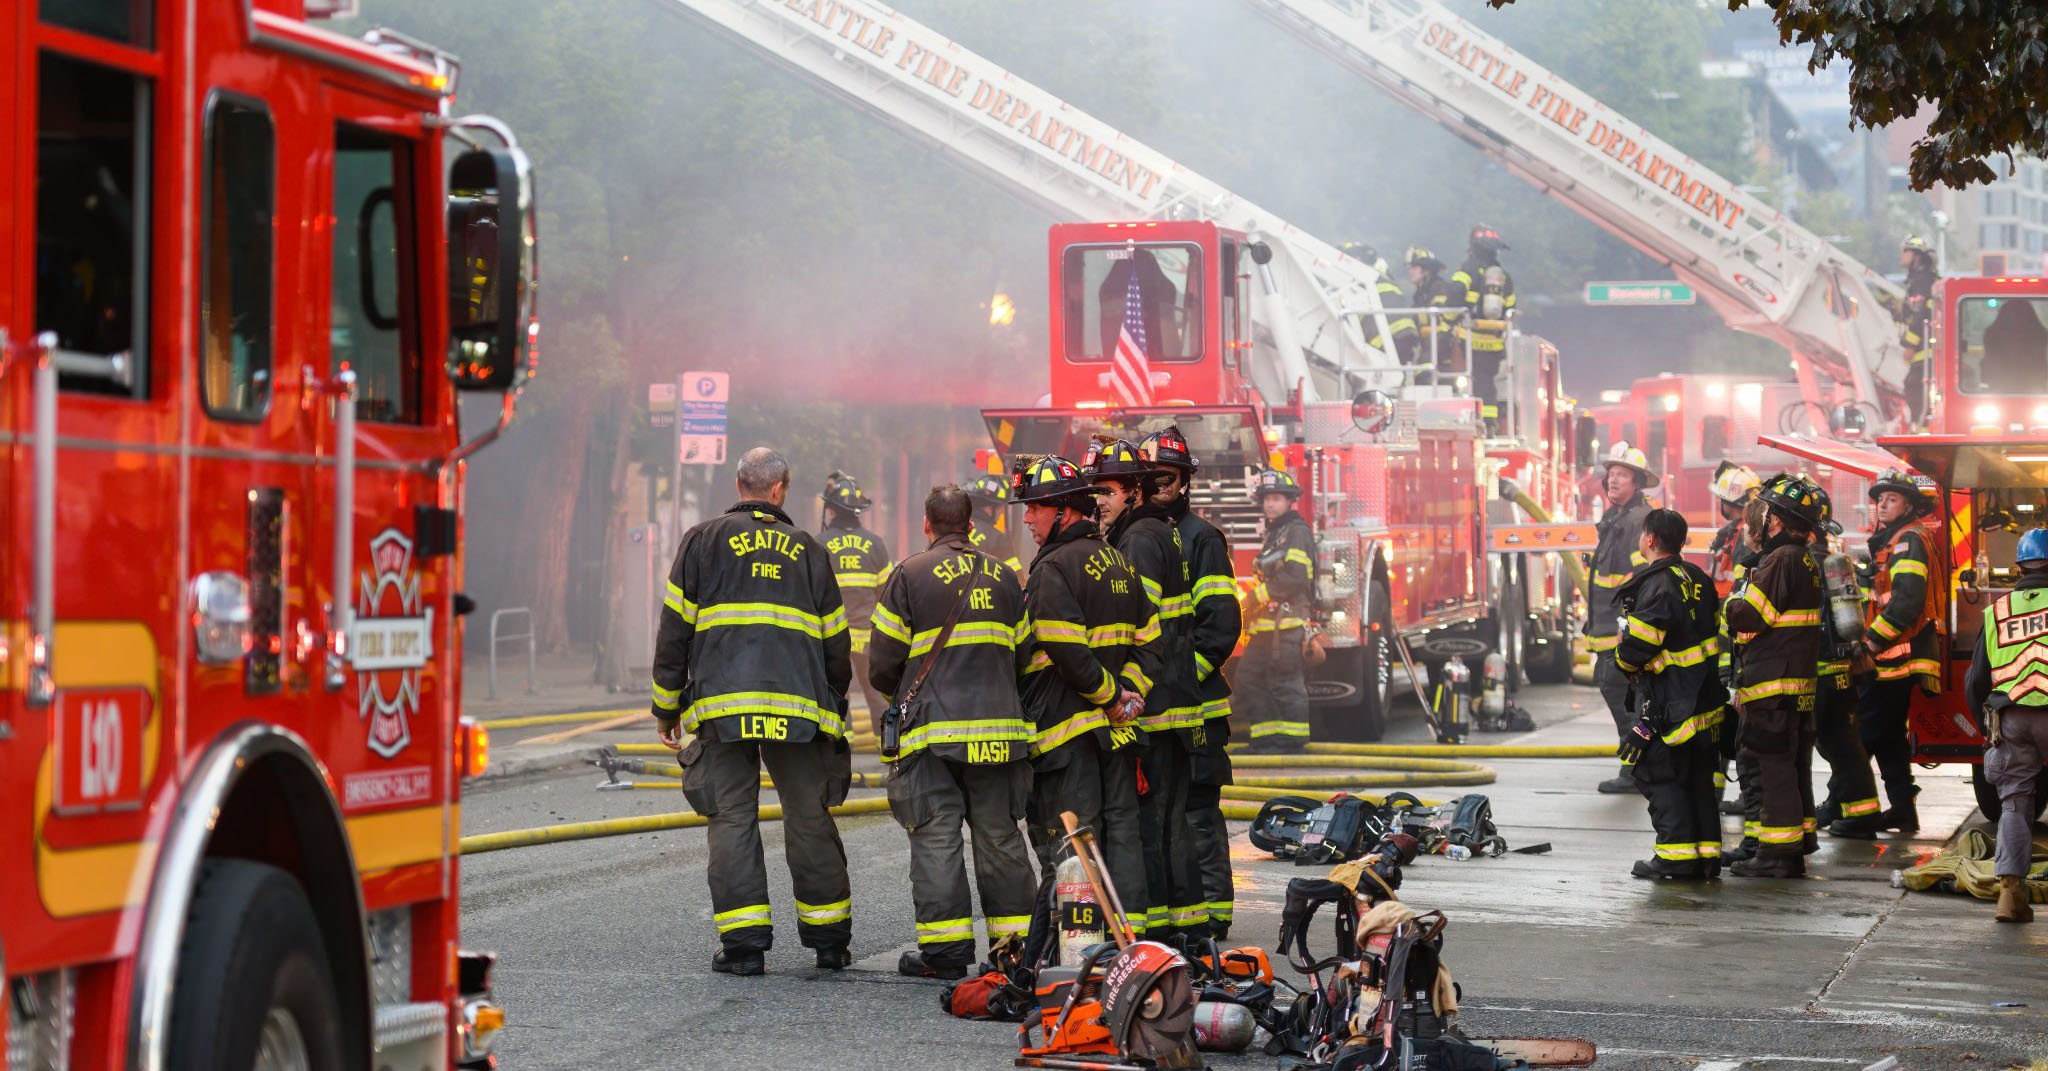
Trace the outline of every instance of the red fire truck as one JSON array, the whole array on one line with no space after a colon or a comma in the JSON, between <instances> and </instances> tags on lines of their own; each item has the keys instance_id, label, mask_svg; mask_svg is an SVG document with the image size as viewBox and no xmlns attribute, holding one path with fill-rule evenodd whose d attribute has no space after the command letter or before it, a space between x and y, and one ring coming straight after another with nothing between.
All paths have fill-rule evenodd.
<instances>
[{"instance_id":1,"label":"red fire truck","mask_svg":"<svg viewBox=\"0 0 2048 1071\"><path fill-rule=\"evenodd\" d=\"M1476 659L1497 648L1535 680L1557 681L1570 674L1570 595L1552 555L1490 552L1489 525L1528 520L1499 494L1503 479L1513 480L1526 501L1569 515L1571 415L1560 401L1556 352L1538 339L1516 337L1505 380L1511 388L1500 426L1527 432L1490 439L1483 435L1479 402L1455 387L1362 392L1348 401L1303 402L1298 392L1268 403L1252 362L1264 358L1246 311L1256 259L1268 253L1244 234L1207 221L1054 225L1051 229L1051 390L1044 407L984 411L999 454L1056 453L1079 459L1097 434L1137 440L1169 423L1179 425L1202 464L1189 497L1196 508L1225 531L1245 578L1260 544L1260 511L1249 495L1252 474L1268 463L1289 468L1305 489L1297 507L1312 523L1319 541L1318 617L1333 646L1329 659L1310 675L1313 731L1320 740L1376 740L1385 729L1398 634L1431 670L1452 658ZM1132 273L1138 273L1151 343L1152 406L1129 405L1112 387L1111 361Z\"/></svg>"},{"instance_id":2,"label":"red fire truck","mask_svg":"<svg viewBox=\"0 0 2048 1071\"><path fill-rule=\"evenodd\" d=\"M501 123L451 114L457 63L435 48L386 31L348 39L308 20L335 13L306 0L72 0L14 6L0 24L0 113L8 122L0 211L0 521L7 548L0 601L0 957L9 1068L483 1067L502 1015L489 996L489 957L460 950L457 911L460 777L482 762L481 739L458 723L463 460L502 430L533 361L533 203L527 164ZM463 439L457 403L482 394L496 414L479 435Z\"/></svg>"}]
</instances>

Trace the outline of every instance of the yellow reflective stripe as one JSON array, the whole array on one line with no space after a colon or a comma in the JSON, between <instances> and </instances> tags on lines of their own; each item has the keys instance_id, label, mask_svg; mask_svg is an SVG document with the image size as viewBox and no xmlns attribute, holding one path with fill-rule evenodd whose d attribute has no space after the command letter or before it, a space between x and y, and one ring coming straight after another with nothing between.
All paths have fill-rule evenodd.
<instances>
[{"instance_id":1,"label":"yellow reflective stripe","mask_svg":"<svg viewBox=\"0 0 2048 1071\"><path fill-rule=\"evenodd\" d=\"M1853 817L1865 816L1880 813L1880 802L1875 797L1841 804L1841 811L1844 816Z\"/></svg>"},{"instance_id":2,"label":"yellow reflective stripe","mask_svg":"<svg viewBox=\"0 0 2048 1071\"><path fill-rule=\"evenodd\" d=\"M666 711L674 711L680 706L681 688L667 689L656 683L651 684L653 695L653 703L656 708Z\"/></svg>"},{"instance_id":3,"label":"yellow reflective stripe","mask_svg":"<svg viewBox=\"0 0 2048 1071\"><path fill-rule=\"evenodd\" d=\"M1692 716L1675 728L1661 736L1667 744L1676 746L1690 740L1700 732L1710 730L1721 722L1725 708L1718 707L1710 711Z\"/></svg>"},{"instance_id":4,"label":"yellow reflective stripe","mask_svg":"<svg viewBox=\"0 0 2048 1071\"><path fill-rule=\"evenodd\" d=\"M744 927L771 925L771 907L767 904L759 904L714 914L713 919L717 930L721 933Z\"/></svg>"},{"instance_id":5,"label":"yellow reflective stripe","mask_svg":"<svg viewBox=\"0 0 2048 1071\"><path fill-rule=\"evenodd\" d=\"M1100 708L1091 708L1073 714L1051 727L1039 729L1033 736L1032 751L1034 755L1042 755L1092 730L1107 727L1109 722Z\"/></svg>"},{"instance_id":6,"label":"yellow reflective stripe","mask_svg":"<svg viewBox=\"0 0 2048 1071\"><path fill-rule=\"evenodd\" d=\"M1089 702L1098 705L1106 703L1117 695L1117 685L1115 679L1105 667L1102 671L1102 680L1095 690L1084 694L1083 698Z\"/></svg>"},{"instance_id":7,"label":"yellow reflective stripe","mask_svg":"<svg viewBox=\"0 0 2048 1071\"><path fill-rule=\"evenodd\" d=\"M821 639L846 631L847 624L843 608L837 608L822 617L793 607L770 603L726 603L703 608L697 614L696 625L705 630L720 627L752 625L768 625L789 629Z\"/></svg>"},{"instance_id":8,"label":"yellow reflective stripe","mask_svg":"<svg viewBox=\"0 0 2048 1071\"><path fill-rule=\"evenodd\" d=\"M907 645L912 641L906 624L899 615L887 606L876 606L871 621L871 626L873 630Z\"/></svg>"},{"instance_id":9,"label":"yellow reflective stripe","mask_svg":"<svg viewBox=\"0 0 2048 1071\"><path fill-rule=\"evenodd\" d=\"M1020 719L986 719L936 722L918 726L903 733L900 744L900 754L909 754L928 747L979 742L1025 742L1033 735L1031 723Z\"/></svg>"},{"instance_id":10,"label":"yellow reflective stripe","mask_svg":"<svg viewBox=\"0 0 2048 1071\"><path fill-rule=\"evenodd\" d=\"M1143 695L1150 692L1154 682L1138 665L1134 660L1121 667L1120 674L1133 690Z\"/></svg>"},{"instance_id":11,"label":"yellow reflective stripe","mask_svg":"<svg viewBox=\"0 0 2048 1071\"><path fill-rule=\"evenodd\" d=\"M1034 651L1023 673L1027 675L1049 669L1052 665L1050 657L1043 649Z\"/></svg>"},{"instance_id":12,"label":"yellow reflective stripe","mask_svg":"<svg viewBox=\"0 0 2048 1071\"><path fill-rule=\"evenodd\" d=\"M1721 843L1717 842L1702 842L1697 845L1700 856L1704 859L1719 859L1722 853Z\"/></svg>"},{"instance_id":13,"label":"yellow reflective stripe","mask_svg":"<svg viewBox=\"0 0 2048 1071\"><path fill-rule=\"evenodd\" d=\"M1710 658L1715 657L1719 651L1719 637L1710 637L1691 647L1675 650L1661 651L1650 660L1648 667L1651 672L1659 672L1670 666L1683 666L1688 667L1702 665Z\"/></svg>"},{"instance_id":14,"label":"yellow reflective stripe","mask_svg":"<svg viewBox=\"0 0 2048 1071\"><path fill-rule=\"evenodd\" d=\"M1250 730L1250 737L1255 738L1274 736L1306 737L1310 735L1309 723L1276 720L1254 724Z\"/></svg>"},{"instance_id":15,"label":"yellow reflective stripe","mask_svg":"<svg viewBox=\"0 0 2048 1071\"><path fill-rule=\"evenodd\" d=\"M922 944L938 944L972 940L974 935L972 917L928 923L920 922L915 924L917 943Z\"/></svg>"},{"instance_id":16,"label":"yellow reflective stripe","mask_svg":"<svg viewBox=\"0 0 2048 1071\"><path fill-rule=\"evenodd\" d=\"M705 721L738 714L766 714L797 718L816 723L821 730L832 736L844 735L844 719L838 712L821 707L815 701L801 696L763 691L742 691L700 698L684 712L685 728L693 732Z\"/></svg>"},{"instance_id":17,"label":"yellow reflective stripe","mask_svg":"<svg viewBox=\"0 0 2048 1071\"><path fill-rule=\"evenodd\" d=\"M1283 557L1283 562L1300 565L1312 568L1314 563L1306 551L1299 548L1288 548Z\"/></svg>"},{"instance_id":18,"label":"yellow reflective stripe","mask_svg":"<svg viewBox=\"0 0 2048 1071\"><path fill-rule=\"evenodd\" d=\"M1194 706L1176 707L1155 714L1142 716L1138 722L1140 728L1148 732L1156 732L1177 729L1189 729L1199 727L1203 721L1203 708L1199 705Z\"/></svg>"},{"instance_id":19,"label":"yellow reflective stripe","mask_svg":"<svg viewBox=\"0 0 2048 1071\"><path fill-rule=\"evenodd\" d=\"M1612 650L1618 646L1620 638L1617 633L1603 636L1586 636L1587 649L1592 652L1602 652Z\"/></svg>"},{"instance_id":20,"label":"yellow reflective stripe","mask_svg":"<svg viewBox=\"0 0 2048 1071\"><path fill-rule=\"evenodd\" d=\"M1592 576L1593 583L1597 586L1607 588L1617 587L1627 580L1630 574L1625 572L1621 573L1603 573L1595 572Z\"/></svg>"},{"instance_id":21,"label":"yellow reflective stripe","mask_svg":"<svg viewBox=\"0 0 2048 1071\"><path fill-rule=\"evenodd\" d=\"M1888 641L1896 640L1900 635L1900 630L1880 614L1871 623L1871 631L1882 639Z\"/></svg>"},{"instance_id":22,"label":"yellow reflective stripe","mask_svg":"<svg viewBox=\"0 0 2048 1071\"><path fill-rule=\"evenodd\" d=\"M1206 903L1202 904L1184 905L1168 909L1169 925L1181 927L1200 925L1210 921Z\"/></svg>"},{"instance_id":23,"label":"yellow reflective stripe","mask_svg":"<svg viewBox=\"0 0 2048 1071\"><path fill-rule=\"evenodd\" d=\"M1205 906L1212 921L1231 922L1233 917L1233 901L1212 901Z\"/></svg>"},{"instance_id":24,"label":"yellow reflective stripe","mask_svg":"<svg viewBox=\"0 0 2048 1071\"><path fill-rule=\"evenodd\" d=\"M1088 630L1081 624L1071 622L1054 620L1038 620L1033 622L1033 635L1040 643L1088 643L1090 638Z\"/></svg>"},{"instance_id":25,"label":"yellow reflective stripe","mask_svg":"<svg viewBox=\"0 0 2048 1071\"><path fill-rule=\"evenodd\" d=\"M1087 629L1083 634L1085 641L1092 646L1125 645L1140 642L1139 629L1127 623L1113 623ZM1151 625L1156 635L1157 618L1154 614L1151 619Z\"/></svg>"},{"instance_id":26,"label":"yellow reflective stripe","mask_svg":"<svg viewBox=\"0 0 2048 1071\"><path fill-rule=\"evenodd\" d=\"M1677 843L1669 844L1659 843L1654 846L1655 855L1660 859L1672 861L1684 861L1697 860L1700 856L1698 843Z\"/></svg>"},{"instance_id":27,"label":"yellow reflective stripe","mask_svg":"<svg viewBox=\"0 0 2048 1071\"><path fill-rule=\"evenodd\" d=\"M1163 635L1158 615L1154 614L1137 630L1134 638L1136 643L1141 645L1157 641ZM1091 631L1091 641L1094 638Z\"/></svg>"},{"instance_id":28,"label":"yellow reflective stripe","mask_svg":"<svg viewBox=\"0 0 2048 1071\"><path fill-rule=\"evenodd\" d=\"M991 916L983 919L991 941L1007 936L1020 936L1028 933L1031 916Z\"/></svg>"},{"instance_id":29,"label":"yellow reflective stripe","mask_svg":"<svg viewBox=\"0 0 2048 1071\"><path fill-rule=\"evenodd\" d=\"M1220 717L1227 718L1231 712L1230 700L1226 697L1207 701L1202 704L1202 709L1205 720Z\"/></svg>"},{"instance_id":30,"label":"yellow reflective stripe","mask_svg":"<svg viewBox=\"0 0 2048 1071\"><path fill-rule=\"evenodd\" d=\"M850 919L850 898L833 903L820 905L811 905L798 900L796 906L800 922L815 925L828 925Z\"/></svg>"},{"instance_id":31,"label":"yellow reflective stripe","mask_svg":"<svg viewBox=\"0 0 2048 1071\"><path fill-rule=\"evenodd\" d=\"M1666 632L1632 615L1625 618L1628 634L1652 644L1663 644Z\"/></svg>"},{"instance_id":32,"label":"yellow reflective stripe","mask_svg":"<svg viewBox=\"0 0 2048 1071\"><path fill-rule=\"evenodd\" d=\"M1781 695L1801 695L1814 694L1818 683L1812 678L1784 678L1775 680L1739 686L1735 699L1741 703L1747 703L1758 699Z\"/></svg>"},{"instance_id":33,"label":"yellow reflective stripe","mask_svg":"<svg viewBox=\"0 0 2048 1071\"><path fill-rule=\"evenodd\" d=\"M1020 618L1013 630L1013 647L1021 647L1031 640L1033 632L1033 624L1029 617L1025 616Z\"/></svg>"},{"instance_id":34,"label":"yellow reflective stripe","mask_svg":"<svg viewBox=\"0 0 2048 1071\"><path fill-rule=\"evenodd\" d=\"M1206 680L1215 672L1216 666L1200 653L1196 652L1194 656L1196 664L1198 680Z\"/></svg>"},{"instance_id":35,"label":"yellow reflective stripe","mask_svg":"<svg viewBox=\"0 0 2048 1071\"><path fill-rule=\"evenodd\" d=\"M1168 597L1160 602L1160 611L1161 616L1170 618L1191 615L1194 609L1193 601L1190 596L1184 594Z\"/></svg>"},{"instance_id":36,"label":"yellow reflective stripe","mask_svg":"<svg viewBox=\"0 0 2048 1071\"><path fill-rule=\"evenodd\" d=\"M976 644L991 644L1013 649L1017 641L1015 631L1009 626L993 622L957 623L946 644L946 648ZM910 644L910 656L915 657L930 652L941 629L935 628L916 633Z\"/></svg>"},{"instance_id":37,"label":"yellow reflective stripe","mask_svg":"<svg viewBox=\"0 0 2048 1071\"><path fill-rule=\"evenodd\" d=\"M1212 575L1199 578L1193 584L1191 592L1194 601L1198 603L1213 597L1224 597L1235 601L1237 594L1237 588L1233 577L1225 575Z\"/></svg>"},{"instance_id":38,"label":"yellow reflective stripe","mask_svg":"<svg viewBox=\"0 0 2048 1071\"><path fill-rule=\"evenodd\" d=\"M1889 572L1890 577L1895 580L1902 575L1915 575L1925 578L1928 574L1926 563L1910 558L1899 558L1894 561Z\"/></svg>"},{"instance_id":39,"label":"yellow reflective stripe","mask_svg":"<svg viewBox=\"0 0 2048 1071\"><path fill-rule=\"evenodd\" d=\"M672 581L668 581L664 601L664 605L678 613L685 621L693 624L697 621L698 609L696 604L688 599L680 587Z\"/></svg>"},{"instance_id":40,"label":"yellow reflective stripe","mask_svg":"<svg viewBox=\"0 0 2048 1071\"><path fill-rule=\"evenodd\" d=\"M1911 659L1895 665L1886 665L1880 664L1877 668L1878 679L1893 680L1918 675L1936 679L1939 675L1938 663L1931 659Z\"/></svg>"},{"instance_id":41,"label":"yellow reflective stripe","mask_svg":"<svg viewBox=\"0 0 2048 1071\"><path fill-rule=\"evenodd\" d=\"M1758 825L1757 840L1767 844L1796 844L1802 840L1806 831L1802 825L1779 827Z\"/></svg>"},{"instance_id":42,"label":"yellow reflective stripe","mask_svg":"<svg viewBox=\"0 0 2048 1071\"><path fill-rule=\"evenodd\" d=\"M1784 611L1777 609L1760 587L1752 586L1745 590L1744 600L1754 607L1768 627L1818 627L1820 623L1820 612L1818 608Z\"/></svg>"},{"instance_id":43,"label":"yellow reflective stripe","mask_svg":"<svg viewBox=\"0 0 2048 1071\"><path fill-rule=\"evenodd\" d=\"M1163 584L1149 577L1141 576L1141 582L1153 603L1159 604L1164 601Z\"/></svg>"},{"instance_id":44,"label":"yellow reflective stripe","mask_svg":"<svg viewBox=\"0 0 2048 1071\"><path fill-rule=\"evenodd\" d=\"M871 588L879 585L885 577L885 573L863 572L847 572L835 574L840 588Z\"/></svg>"}]
</instances>

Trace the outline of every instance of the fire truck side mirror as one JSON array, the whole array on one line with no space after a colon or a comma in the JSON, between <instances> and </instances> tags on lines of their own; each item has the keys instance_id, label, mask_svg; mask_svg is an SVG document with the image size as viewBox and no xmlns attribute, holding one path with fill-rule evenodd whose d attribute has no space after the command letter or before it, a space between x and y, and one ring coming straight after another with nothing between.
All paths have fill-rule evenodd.
<instances>
[{"instance_id":1,"label":"fire truck side mirror","mask_svg":"<svg viewBox=\"0 0 2048 1071\"><path fill-rule=\"evenodd\" d=\"M449 375L459 389L515 393L534 372L534 343L537 332L536 216L531 168L524 154L517 147L464 151L451 164L448 188L448 240L451 285Z\"/></svg>"},{"instance_id":2,"label":"fire truck side mirror","mask_svg":"<svg viewBox=\"0 0 2048 1071\"><path fill-rule=\"evenodd\" d=\"M1351 404L1351 416L1357 430L1370 434L1376 434L1384 430L1393 421L1397 408L1395 401L1387 392L1376 389L1367 389L1356 394Z\"/></svg>"}]
</instances>

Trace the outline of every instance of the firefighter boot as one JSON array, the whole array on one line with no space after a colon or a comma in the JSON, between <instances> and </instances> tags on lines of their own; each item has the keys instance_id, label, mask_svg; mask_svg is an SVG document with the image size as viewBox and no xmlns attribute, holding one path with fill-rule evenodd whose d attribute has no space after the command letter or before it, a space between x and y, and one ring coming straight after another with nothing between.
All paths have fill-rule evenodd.
<instances>
[{"instance_id":1,"label":"firefighter boot","mask_svg":"<svg viewBox=\"0 0 2048 1071\"><path fill-rule=\"evenodd\" d=\"M1722 856L1723 863L1730 864L1738 863L1750 860L1756 857L1760 846L1758 839L1752 836L1745 836L1736 847L1726 850Z\"/></svg>"},{"instance_id":2,"label":"firefighter boot","mask_svg":"<svg viewBox=\"0 0 2048 1071\"><path fill-rule=\"evenodd\" d=\"M1916 833L1920 829L1915 798L1920 788L1915 785L1901 791L1896 797L1891 797L1894 801L1892 806L1880 815L1878 828L1908 834Z\"/></svg>"},{"instance_id":3,"label":"firefighter boot","mask_svg":"<svg viewBox=\"0 0 2048 1071\"><path fill-rule=\"evenodd\" d=\"M1830 836L1841 838L1870 840L1875 838L1879 830L1883 828L1883 816L1878 814L1844 817L1828 825L1826 829Z\"/></svg>"},{"instance_id":4,"label":"firefighter boot","mask_svg":"<svg viewBox=\"0 0 2048 1071\"><path fill-rule=\"evenodd\" d=\"M2000 875L1998 879L1998 893L1995 916L1996 921L2003 923L2027 923L2033 921L2034 913L2029 901L2029 893L2025 877L2017 875Z\"/></svg>"},{"instance_id":5,"label":"firefighter boot","mask_svg":"<svg viewBox=\"0 0 2048 1071\"><path fill-rule=\"evenodd\" d=\"M845 946L835 946L815 949L815 964L819 969L836 971L843 970L851 964L852 960L849 948Z\"/></svg>"},{"instance_id":6,"label":"firefighter boot","mask_svg":"<svg viewBox=\"0 0 2048 1071\"><path fill-rule=\"evenodd\" d=\"M957 980L965 978L968 966L961 963L930 959L922 951L912 950L902 953L897 966L898 973L907 977L947 980Z\"/></svg>"},{"instance_id":7,"label":"firefighter boot","mask_svg":"<svg viewBox=\"0 0 2048 1071\"><path fill-rule=\"evenodd\" d=\"M1701 863L1697 861L1676 861L1660 859L1636 860L1631 870L1632 877L1650 881L1700 880L1707 876Z\"/></svg>"},{"instance_id":8,"label":"firefighter boot","mask_svg":"<svg viewBox=\"0 0 2048 1071\"><path fill-rule=\"evenodd\" d=\"M1784 878L1803 878L1806 874L1804 856L1778 854L1760 855L1742 860L1729 868L1729 873L1738 877Z\"/></svg>"},{"instance_id":9,"label":"firefighter boot","mask_svg":"<svg viewBox=\"0 0 2048 1071\"><path fill-rule=\"evenodd\" d=\"M1638 794L1640 791L1634 778L1628 769L1624 768L1616 777L1600 782L1597 786L1597 791L1602 794Z\"/></svg>"},{"instance_id":10,"label":"firefighter boot","mask_svg":"<svg viewBox=\"0 0 2048 1071\"><path fill-rule=\"evenodd\" d=\"M714 972L742 976L754 976L763 975L765 968L765 957L761 951L748 951L734 952L722 950L714 954L711 968Z\"/></svg>"}]
</instances>

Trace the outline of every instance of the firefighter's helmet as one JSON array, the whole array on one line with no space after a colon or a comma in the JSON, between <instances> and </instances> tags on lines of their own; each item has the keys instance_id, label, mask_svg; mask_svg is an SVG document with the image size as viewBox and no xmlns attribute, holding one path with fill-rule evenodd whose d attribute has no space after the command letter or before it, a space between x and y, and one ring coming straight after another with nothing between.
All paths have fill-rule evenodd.
<instances>
[{"instance_id":1,"label":"firefighter's helmet","mask_svg":"<svg viewBox=\"0 0 2048 1071\"><path fill-rule=\"evenodd\" d=\"M1636 471L1638 478L1638 489L1650 489L1659 485L1659 476L1651 469L1646 454L1639 448L1632 446L1624 440L1615 442L1602 462L1603 467L1621 466Z\"/></svg>"},{"instance_id":2,"label":"firefighter's helmet","mask_svg":"<svg viewBox=\"0 0 2048 1071\"><path fill-rule=\"evenodd\" d=\"M1910 235L1901 242L1901 251L1932 255L1933 250L1930 244L1922 235Z\"/></svg>"},{"instance_id":3,"label":"firefighter's helmet","mask_svg":"<svg viewBox=\"0 0 2048 1071\"><path fill-rule=\"evenodd\" d=\"M979 504L994 506L1005 505L1009 499L1009 486L1002 480L994 475L979 475L968 481L963 489L970 499Z\"/></svg>"},{"instance_id":4,"label":"firefighter's helmet","mask_svg":"<svg viewBox=\"0 0 2048 1071\"><path fill-rule=\"evenodd\" d=\"M1916 516L1932 511L1933 503L1914 475L1901 469L1891 468L1879 472L1869 488L1868 497L1874 503L1886 492L1898 493L1907 500L1909 507Z\"/></svg>"},{"instance_id":5,"label":"firefighter's helmet","mask_svg":"<svg viewBox=\"0 0 2048 1071\"><path fill-rule=\"evenodd\" d=\"M1768 508L1797 521L1809 529L1823 529L1827 519L1823 511L1822 493L1818 486L1803 478L1787 474L1772 477L1759 491L1757 496Z\"/></svg>"},{"instance_id":6,"label":"firefighter's helmet","mask_svg":"<svg viewBox=\"0 0 2048 1071\"><path fill-rule=\"evenodd\" d=\"M1267 494L1281 494L1291 498L1297 498L1303 493L1300 485L1290 473L1279 469L1267 468L1262 470L1256 475L1252 489L1252 498L1254 502L1262 502Z\"/></svg>"},{"instance_id":7,"label":"firefighter's helmet","mask_svg":"<svg viewBox=\"0 0 2048 1071\"><path fill-rule=\"evenodd\" d=\"M1507 250L1511 248L1493 228L1482 224L1472 226L1469 242L1471 248L1476 251L1497 252Z\"/></svg>"},{"instance_id":8,"label":"firefighter's helmet","mask_svg":"<svg viewBox=\"0 0 2048 1071\"><path fill-rule=\"evenodd\" d=\"M1353 241L1347 241L1340 246L1340 250L1345 254L1365 264L1370 265L1380 259L1375 247L1368 243Z\"/></svg>"},{"instance_id":9,"label":"firefighter's helmet","mask_svg":"<svg viewBox=\"0 0 2048 1071\"><path fill-rule=\"evenodd\" d=\"M1820 528L1830 535L1835 536L1841 535L1843 530L1834 513L1831 496L1824 486L1815 481L1808 481L1813 484L1821 518Z\"/></svg>"},{"instance_id":10,"label":"firefighter's helmet","mask_svg":"<svg viewBox=\"0 0 2048 1071\"><path fill-rule=\"evenodd\" d=\"M1429 248L1417 245L1407 248L1405 260L1408 265L1429 268L1439 265L1440 262Z\"/></svg>"},{"instance_id":11,"label":"firefighter's helmet","mask_svg":"<svg viewBox=\"0 0 2048 1071\"><path fill-rule=\"evenodd\" d=\"M2025 568L2041 568L2048 567L2048 528L2035 528L2023 533L2018 542L2015 555L2015 564Z\"/></svg>"},{"instance_id":12,"label":"firefighter's helmet","mask_svg":"<svg viewBox=\"0 0 2048 1071\"><path fill-rule=\"evenodd\" d=\"M1185 438L1176 425L1169 425L1160 431L1153 433L1140 442L1138 449L1143 457L1159 465L1172 467L1190 473L1199 468L1199 461L1190 452Z\"/></svg>"},{"instance_id":13,"label":"firefighter's helmet","mask_svg":"<svg viewBox=\"0 0 2048 1071\"><path fill-rule=\"evenodd\" d=\"M1065 506L1084 511L1093 510L1093 497L1101 492L1081 469L1070 460L1055 454L1029 459L1020 457L1013 471L1010 502L1017 505L1036 503Z\"/></svg>"},{"instance_id":14,"label":"firefighter's helmet","mask_svg":"<svg viewBox=\"0 0 2048 1071\"><path fill-rule=\"evenodd\" d=\"M1154 463L1135 445L1124 439L1097 440L1092 444L1083 462L1083 471L1091 479L1117 478L1137 482L1149 477L1165 475L1167 470Z\"/></svg>"},{"instance_id":15,"label":"firefighter's helmet","mask_svg":"<svg viewBox=\"0 0 2048 1071\"><path fill-rule=\"evenodd\" d=\"M1710 485L1710 492L1719 500L1738 506L1746 501L1761 485L1760 477L1751 469L1746 466L1724 460L1717 469Z\"/></svg>"},{"instance_id":16,"label":"firefighter's helmet","mask_svg":"<svg viewBox=\"0 0 2048 1071\"><path fill-rule=\"evenodd\" d=\"M873 503L862 491L853 477L835 470L828 478L820 499L827 505L837 509L856 514L863 512L872 507Z\"/></svg>"}]
</instances>

